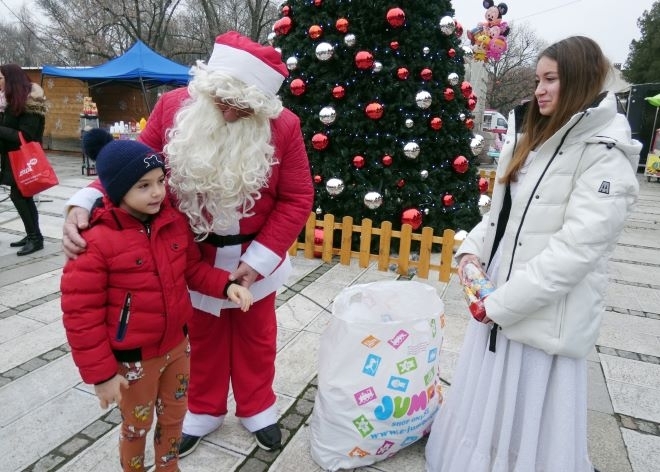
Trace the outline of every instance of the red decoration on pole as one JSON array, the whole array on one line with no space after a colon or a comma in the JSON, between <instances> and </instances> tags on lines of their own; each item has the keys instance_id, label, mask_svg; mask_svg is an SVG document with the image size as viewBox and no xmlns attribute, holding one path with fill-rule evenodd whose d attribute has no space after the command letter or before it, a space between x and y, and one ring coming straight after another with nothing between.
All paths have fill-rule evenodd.
<instances>
[{"instance_id":1,"label":"red decoration on pole","mask_svg":"<svg viewBox=\"0 0 660 472\"><path fill-rule=\"evenodd\" d=\"M469 166L469 162L467 158L461 155L458 155L454 160L452 164L453 167L456 172L460 173L464 173L468 170Z\"/></svg>"},{"instance_id":2,"label":"red decoration on pole","mask_svg":"<svg viewBox=\"0 0 660 472\"><path fill-rule=\"evenodd\" d=\"M405 22L405 14L403 10L397 7L389 9L386 16L388 22L392 27L397 28L402 26Z\"/></svg>"},{"instance_id":3,"label":"red decoration on pole","mask_svg":"<svg viewBox=\"0 0 660 472\"><path fill-rule=\"evenodd\" d=\"M314 233L314 245L322 246L324 242L324 232L322 228L315 228ZM321 250L316 250L315 248L314 253L314 257L319 258L323 255Z\"/></svg>"},{"instance_id":4,"label":"red decoration on pole","mask_svg":"<svg viewBox=\"0 0 660 472\"><path fill-rule=\"evenodd\" d=\"M298 96L299 96L305 93L306 88L306 84L305 83L302 79L298 78L293 80L292 80L290 84L290 89L293 95Z\"/></svg>"},{"instance_id":5,"label":"red decoration on pole","mask_svg":"<svg viewBox=\"0 0 660 472\"><path fill-rule=\"evenodd\" d=\"M312 138L312 146L317 150L323 150L327 147L329 143L329 139L325 134L321 133L316 133Z\"/></svg>"},{"instance_id":6,"label":"red decoration on pole","mask_svg":"<svg viewBox=\"0 0 660 472\"><path fill-rule=\"evenodd\" d=\"M422 213L418 209L410 208L403 211L401 219L402 224L408 224L415 230L421 226L422 222Z\"/></svg>"}]
</instances>

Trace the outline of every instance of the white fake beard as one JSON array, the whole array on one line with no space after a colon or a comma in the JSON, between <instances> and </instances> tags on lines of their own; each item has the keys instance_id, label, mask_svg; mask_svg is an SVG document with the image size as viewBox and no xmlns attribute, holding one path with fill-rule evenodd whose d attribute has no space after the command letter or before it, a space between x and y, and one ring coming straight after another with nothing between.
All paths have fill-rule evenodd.
<instances>
[{"instance_id":1,"label":"white fake beard","mask_svg":"<svg viewBox=\"0 0 660 472\"><path fill-rule=\"evenodd\" d=\"M208 233L217 232L237 231L239 218L253 215L250 211L261 196L260 189L266 186L274 163L274 147L270 144L271 134L269 118L256 115L230 123L226 122L211 98L199 97L184 104L175 117L173 127L168 133L169 140L164 150L167 157L170 174L169 185L178 201L178 207L188 218L192 230L203 239Z\"/></svg>"}]
</instances>

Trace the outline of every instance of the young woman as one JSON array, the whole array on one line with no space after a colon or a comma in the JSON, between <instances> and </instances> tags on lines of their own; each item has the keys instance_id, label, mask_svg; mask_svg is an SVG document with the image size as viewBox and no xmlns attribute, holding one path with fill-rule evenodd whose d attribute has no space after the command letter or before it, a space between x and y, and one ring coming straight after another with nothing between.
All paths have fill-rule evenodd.
<instances>
[{"instance_id":1,"label":"young woman","mask_svg":"<svg viewBox=\"0 0 660 472\"><path fill-rule=\"evenodd\" d=\"M43 248L43 237L39 229L38 212L33 197L24 197L16 186L7 152L19 149L20 145L19 130L26 141L42 141L45 124L46 104L43 90L39 85L32 83L26 73L17 64L5 64L0 67L0 91L4 93L6 103L4 113L0 115L0 184L10 186L10 197L25 228L26 236L18 241L10 243L10 246L22 248L16 253L20 256L30 254Z\"/></svg>"},{"instance_id":2,"label":"young woman","mask_svg":"<svg viewBox=\"0 0 660 472\"><path fill-rule=\"evenodd\" d=\"M617 98L603 90L610 67L599 46L587 37L571 37L553 44L541 53L537 63L535 99L513 111L499 162L490 213L471 231L457 253L461 281L466 263L478 264L490 277L497 288L483 301L486 315L481 322L471 319L447 399L435 418L426 448L427 471L516 472L593 471L587 448L587 381L586 358L597 338L603 309L607 259L615 245L638 194L638 182L635 174L641 145L633 140L625 117L617 113Z\"/></svg>"}]
</instances>

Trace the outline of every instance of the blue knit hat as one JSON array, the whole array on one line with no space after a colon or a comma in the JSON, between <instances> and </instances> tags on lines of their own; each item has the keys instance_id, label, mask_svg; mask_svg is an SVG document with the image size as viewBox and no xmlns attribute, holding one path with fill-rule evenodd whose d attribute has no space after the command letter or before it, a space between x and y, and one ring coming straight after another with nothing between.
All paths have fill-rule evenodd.
<instances>
[{"instance_id":1,"label":"blue knit hat","mask_svg":"<svg viewBox=\"0 0 660 472\"><path fill-rule=\"evenodd\" d=\"M91 159L96 161L97 174L109 198L113 204L118 205L129 189L148 172L156 168L164 168L165 164L162 156L146 145L137 141L129 140L114 140L111 134L102 128L95 128L84 133L82 141L83 152Z\"/></svg>"}]
</instances>

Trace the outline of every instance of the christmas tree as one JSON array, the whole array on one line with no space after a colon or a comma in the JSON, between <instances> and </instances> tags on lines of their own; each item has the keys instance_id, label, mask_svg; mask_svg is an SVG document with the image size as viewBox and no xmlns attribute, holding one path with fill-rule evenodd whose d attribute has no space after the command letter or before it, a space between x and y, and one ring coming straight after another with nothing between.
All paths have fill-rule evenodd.
<instances>
[{"instance_id":1,"label":"christmas tree","mask_svg":"<svg viewBox=\"0 0 660 472\"><path fill-rule=\"evenodd\" d=\"M482 142L472 134L473 120L471 113L477 103L471 85L464 80L464 64L471 50L460 45L461 26L455 22L450 1L402 0L397 4L390 1L312 0L289 1L281 5L281 14L269 39L281 52L291 74L281 90L284 104L301 118L315 189L314 207L318 218L329 212L339 219L349 214L358 225L363 218L371 218L375 226L390 220L395 229L408 222L415 229L430 225L436 234L445 229L471 229L480 218L479 203L480 190L476 156L481 150Z\"/></svg>"}]
</instances>

